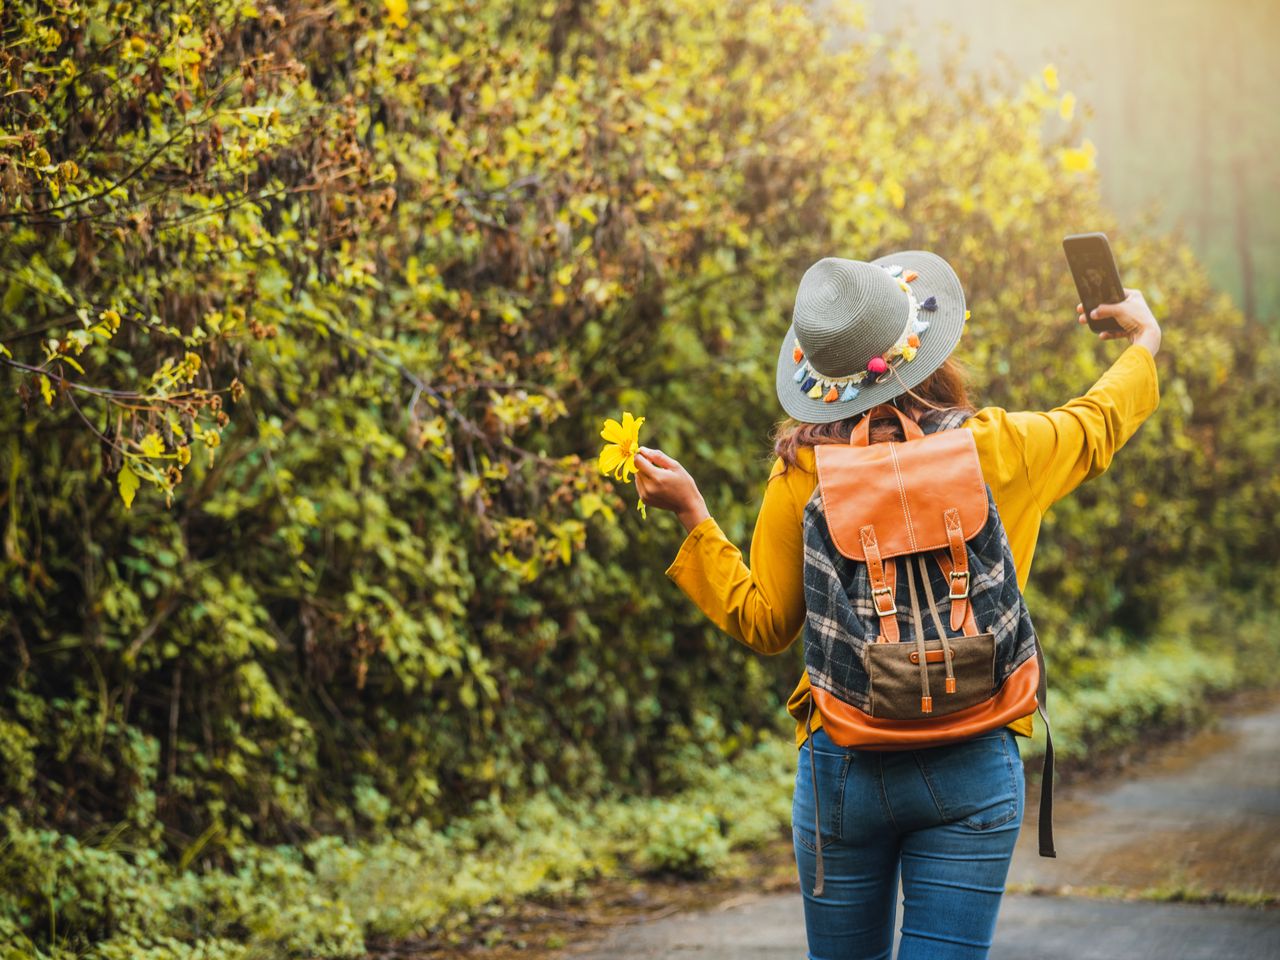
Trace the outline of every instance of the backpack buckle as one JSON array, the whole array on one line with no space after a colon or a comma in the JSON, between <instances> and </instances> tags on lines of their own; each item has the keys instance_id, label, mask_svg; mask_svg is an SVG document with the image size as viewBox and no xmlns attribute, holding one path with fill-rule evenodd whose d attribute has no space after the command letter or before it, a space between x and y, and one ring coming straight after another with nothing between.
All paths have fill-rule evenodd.
<instances>
[{"instance_id":1,"label":"backpack buckle","mask_svg":"<svg viewBox=\"0 0 1280 960\"><path fill-rule=\"evenodd\" d=\"M886 587L873 588L872 593L873 604L879 617L887 617L896 615L896 608L893 601L892 596L893 591ZM879 599L881 595L886 595L890 597L887 609L880 604Z\"/></svg>"},{"instance_id":2,"label":"backpack buckle","mask_svg":"<svg viewBox=\"0 0 1280 960\"><path fill-rule=\"evenodd\" d=\"M950 590L948 598L953 601L967 598L969 591L970 572L967 570L958 571L954 570L950 574ZM963 580L963 585L958 593L957 591L956 582L959 578Z\"/></svg>"}]
</instances>

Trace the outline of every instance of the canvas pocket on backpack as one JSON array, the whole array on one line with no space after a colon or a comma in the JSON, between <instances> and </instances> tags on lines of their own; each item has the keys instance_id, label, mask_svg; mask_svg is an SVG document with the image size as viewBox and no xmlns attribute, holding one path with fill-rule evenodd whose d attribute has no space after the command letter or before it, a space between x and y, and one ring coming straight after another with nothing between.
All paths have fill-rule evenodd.
<instances>
[{"instance_id":1,"label":"canvas pocket on backpack","mask_svg":"<svg viewBox=\"0 0 1280 960\"><path fill-rule=\"evenodd\" d=\"M947 692L945 654L941 641L929 641L925 643L929 688L932 693L932 716L940 716L967 708L991 698L996 686L995 673L996 657L995 638L991 632L969 637L950 638L955 692ZM875 718L899 720L920 719L928 715L921 710L921 677L918 646L914 642L870 643L864 646L864 666L869 677L870 715Z\"/></svg>"}]
</instances>

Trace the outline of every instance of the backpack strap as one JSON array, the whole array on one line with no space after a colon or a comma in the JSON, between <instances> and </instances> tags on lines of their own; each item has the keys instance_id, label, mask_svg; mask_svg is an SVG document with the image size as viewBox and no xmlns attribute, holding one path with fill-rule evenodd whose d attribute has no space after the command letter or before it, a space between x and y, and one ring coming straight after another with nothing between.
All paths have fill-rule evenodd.
<instances>
[{"instance_id":1,"label":"backpack strap","mask_svg":"<svg viewBox=\"0 0 1280 960\"><path fill-rule=\"evenodd\" d=\"M971 576L968 566L967 551L958 510L953 508L945 510L944 519L952 568L947 572L949 580L950 623L952 631L960 631L964 626L969 605L968 601Z\"/></svg>"},{"instance_id":2,"label":"backpack strap","mask_svg":"<svg viewBox=\"0 0 1280 960\"><path fill-rule=\"evenodd\" d=\"M807 740L814 804L815 852L816 856L815 879L812 895L817 898L824 893L824 871L823 848L821 832L821 810L819 796L819 785L816 772L816 763L814 755L812 718L814 709L814 698L811 693L809 697L808 710L806 720Z\"/></svg>"},{"instance_id":3,"label":"backpack strap","mask_svg":"<svg viewBox=\"0 0 1280 960\"><path fill-rule=\"evenodd\" d=\"M1039 683L1037 691L1037 710L1045 726L1046 741L1042 769L1038 831L1039 855L1043 857L1056 858L1052 828L1052 802L1054 763L1054 752L1047 708L1047 675L1043 651L1037 636L1035 641L1037 662L1039 670Z\"/></svg>"},{"instance_id":4,"label":"backpack strap","mask_svg":"<svg viewBox=\"0 0 1280 960\"><path fill-rule=\"evenodd\" d=\"M894 560L882 560L873 524L860 528L860 538L864 551L872 593L872 602L879 620L881 641L898 642L899 636L894 596L896 578Z\"/></svg>"}]
</instances>

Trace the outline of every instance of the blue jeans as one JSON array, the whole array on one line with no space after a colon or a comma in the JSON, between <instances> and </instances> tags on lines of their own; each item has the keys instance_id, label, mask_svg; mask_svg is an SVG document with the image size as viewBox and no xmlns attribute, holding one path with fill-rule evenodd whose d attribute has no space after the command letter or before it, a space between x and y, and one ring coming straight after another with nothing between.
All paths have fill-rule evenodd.
<instances>
[{"instance_id":1,"label":"blue jeans","mask_svg":"<svg viewBox=\"0 0 1280 960\"><path fill-rule=\"evenodd\" d=\"M820 729L800 750L793 805L793 838L804 902L806 928L810 960L888 960L893 946L900 869L904 896L902 934L897 960L979 960L988 956L1014 845L1021 826L1024 801L1024 770L1012 732L1005 727L962 742L928 749L886 752L839 747ZM814 748L825 878L823 896L813 897L815 877L814 782L810 772L809 747Z\"/></svg>"}]
</instances>

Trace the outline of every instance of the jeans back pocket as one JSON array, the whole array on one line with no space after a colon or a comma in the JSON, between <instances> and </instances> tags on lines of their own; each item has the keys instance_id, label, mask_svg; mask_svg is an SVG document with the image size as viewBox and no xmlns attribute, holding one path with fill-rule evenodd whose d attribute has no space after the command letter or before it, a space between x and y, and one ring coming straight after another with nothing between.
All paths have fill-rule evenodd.
<instances>
[{"instance_id":1,"label":"jeans back pocket","mask_svg":"<svg viewBox=\"0 0 1280 960\"><path fill-rule=\"evenodd\" d=\"M798 750L798 767L793 798L792 817L793 829L796 839L810 850L816 850L815 807L813 771L816 767L818 806L820 811L821 843L823 847L842 839L843 803L844 790L853 756L849 753L828 752L820 749L814 751L811 762L810 753L813 743L812 738Z\"/></svg>"},{"instance_id":2,"label":"jeans back pocket","mask_svg":"<svg viewBox=\"0 0 1280 960\"><path fill-rule=\"evenodd\" d=\"M1025 781L1021 760L1015 745L1011 745L1012 733L1005 728L953 744L917 751L920 766L944 823L958 822L974 830L992 829L1019 817L1023 805Z\"/></svg>"}]
</instances>

